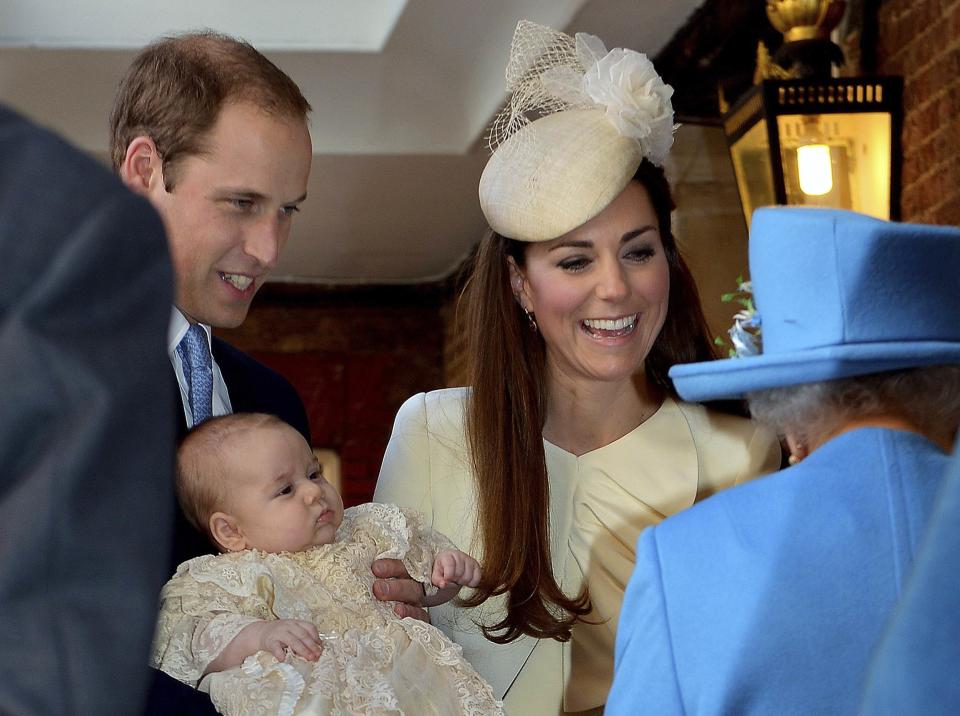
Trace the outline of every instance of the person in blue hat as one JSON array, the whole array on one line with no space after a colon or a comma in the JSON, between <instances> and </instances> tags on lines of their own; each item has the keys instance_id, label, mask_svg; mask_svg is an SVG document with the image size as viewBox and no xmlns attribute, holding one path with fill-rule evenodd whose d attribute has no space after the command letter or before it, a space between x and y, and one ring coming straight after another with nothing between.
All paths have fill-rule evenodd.
<instances>
[{"instance_id":1,"label":"person in blue hat","mask_svg":"<svg viewBox=\"0 0 960 716\"><path fill-rule=\"evenodd\" d=\"M797 207L759 209L753 217L749 257L760 346L741 341L743 357L675 366L669 372L681 397L695 401L746 396L755 419L776 429L790 447L790 468L718 495L641 533L636 565L625 595L617 637L615 675L606 714L841 714L857 712L871 657L910 571L947 466L960 415L960 297L955 289L960 270L960 229L892 223L845 211Z\"/></svg>"}]
</instances>

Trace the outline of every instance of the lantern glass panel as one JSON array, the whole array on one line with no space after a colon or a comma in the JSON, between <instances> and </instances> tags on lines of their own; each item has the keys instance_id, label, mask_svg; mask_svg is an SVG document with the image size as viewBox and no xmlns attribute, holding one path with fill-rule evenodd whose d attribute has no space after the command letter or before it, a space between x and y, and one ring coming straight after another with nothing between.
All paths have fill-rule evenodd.
<instances>
[{"instance_id":1,"label":"lantern glass panel","mask_svg":"<svg viewBox=\"0 0 960 716\"><path fill-rule=\"evenodd\" d=\"M777 116L787 204L819 206L852 210L885 219L890 219L891 116L887 112L810 115L792 114ZM820 194L808 194L801 189L800 166L798 160L798 147L811 145L826 145L829 149L832 179L830 191Z\"/></svg>"},{"instance_id":2,"label":"lantern glass panel","mask_svg":"<svg viewBox=\"0 0 960 716\"><path fill-rule=\"evenodd\" d=\"M729 147L742 205L748 227L754 208L776 204L772 173L766 119L761 119Z\"/></svg>"}]
</instances>

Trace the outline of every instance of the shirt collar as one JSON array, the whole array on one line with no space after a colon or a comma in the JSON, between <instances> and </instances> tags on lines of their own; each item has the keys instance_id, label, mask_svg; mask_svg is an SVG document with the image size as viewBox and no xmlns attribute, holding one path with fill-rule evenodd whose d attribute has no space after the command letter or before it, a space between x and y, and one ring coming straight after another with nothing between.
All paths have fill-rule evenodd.
<instances>
[{"instance_id":1,"label":"shirt collar","mask_svg":"<svg viewBox=\"0 0 960 716\"><path fill-rule=\"evenodd\" d=\"M172 306L171 316L168 328L168 354L172 356L175 354L176 349L190 325L189 322L178 308ZM211 327L205 324L199 324L204 331L208 345L212 353L211 336Z\"/></svg>"}]
</instances>

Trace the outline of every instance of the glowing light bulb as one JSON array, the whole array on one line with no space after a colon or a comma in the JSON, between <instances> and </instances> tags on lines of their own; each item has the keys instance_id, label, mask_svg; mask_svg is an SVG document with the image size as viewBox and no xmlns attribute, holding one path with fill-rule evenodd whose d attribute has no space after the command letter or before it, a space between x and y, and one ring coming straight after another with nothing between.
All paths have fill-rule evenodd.
<instances>
[{"instance_id":1,"label":"glowing light bulb","mask_svg":"<svg viewBox=\"0 0 960 716\"><path fill-rule=\"evenodd\" d=\"M807 195L818 196L829 193L833 187L831 159L829 146L825 144L811 144L798 147L797 152L799 180L801 190Z\"/></svg>"}]
</instances>

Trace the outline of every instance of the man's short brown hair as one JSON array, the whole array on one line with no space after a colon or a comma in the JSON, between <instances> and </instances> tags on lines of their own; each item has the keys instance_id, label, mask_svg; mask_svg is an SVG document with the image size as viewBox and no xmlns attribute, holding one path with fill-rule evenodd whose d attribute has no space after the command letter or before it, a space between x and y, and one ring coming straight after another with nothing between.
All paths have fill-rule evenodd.
<instances>
[{"instance_id":1,"label":"man's short brown hair","mask_svg":"<svg viewBox=\"0 0 960 716\"><path fill-rule=\"evenodd\" d=\"M110 117L111 161L114 169L119 170L130 142L138 136L150 136L162 158L166 188L173 189L177 161L187 156L202 154L204 138L215 123L224 104L231 101L249 102L269 113L284 118L305 120L311 107L293 80L248 43L219 33L199 32L163 38L147 46L134 60L121 82Z\"/></svg>"}]
</instances>

